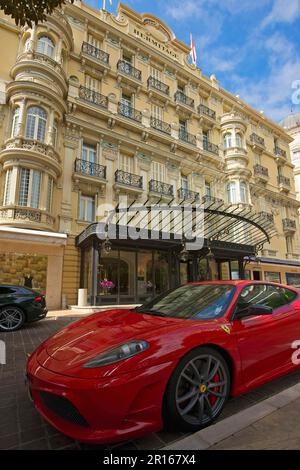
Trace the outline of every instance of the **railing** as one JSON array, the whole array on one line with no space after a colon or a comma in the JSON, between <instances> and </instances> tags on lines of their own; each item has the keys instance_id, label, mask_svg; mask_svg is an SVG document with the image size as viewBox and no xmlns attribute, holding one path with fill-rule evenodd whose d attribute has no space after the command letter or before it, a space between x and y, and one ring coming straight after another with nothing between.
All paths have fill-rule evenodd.
<instances>
[{"instance_id":1,"label":"railing","mask_svg":"<svg viewBox=\"0 0 300 470\"><path fill-rule=\"evenodd\" d=\"M270 213L263 211L259 212L260 216L267 220L269 222L274 223L274 215Z\"/></svg>"},{"instance_id":2,"label":"railing","mask_svg":"<svg viewBox=\"0 0 300 470\"><path fill-rule=\"evenodd\" d=\"M142 119L142 113L126 103L122 103L122 102L118 104L118 113L123 116L131 119L141 123Z\"/></svg>"},{"instance_id":3,"label":"railing","mask_svg":"<svg viewBox=\"0 0 300 470\"><path fill-rule=\"evenodd\" d=\"M80 86L79 91L79 98L105 108L109 107L108 106L108 98L105 96L95 91L85 87L84 86Z\"/></svg>"},{"instance_id":4,"label":"railing","mask_svg":"<svg viewBox=\"0 0 300 470\"><path fill-rule=\"evenodd\" d=\"M152 178L149 183L149 191L159 193L163 195L172 196L173 196L174 192L173 191L173 186L169 184L161 182L162 181L153 180Z\"/></svg>"},{"instance_id":5,"label":"railing","mask_svg":"<svg viewBox=\"0 0 300 470\"><path fill-rule=\"evenodd\" d=\"M198 107L198 112L200 115L204 115L209 117L214 120L216 119L216 112L211 109L205 105L204 104L200 104Z\"/></svg>"},{"instance_id":6,"label":"railing","mask_svg":"<svg viewBox=\"0 0 300 470\"><path fill-rule=\"evenodd\" d=\"M188 143L192 145L196 145L196 137L193 135L189 133L184 129L180 128L179 131L179 139L184 142Z\"/></svg>"},{"instance_id":7,"label":"railing","mask_svg":"<svg viewBox=\"0 0 300 470\"><path fill-rule=\"evenodd\" d=\"M283 224L283 229L286 230L296 230L296 221L291 219L290 219L287 218L282 220Z\"/></svg>"},{"instance_id":8,"label":"railing","mask_svg":"<svg viewBox=\"0 0 300 470\"><path fill-rule=\"evenodd\" d=\"M115 182L118 183L138 188L142 189L143 187L143 180L142 176L137 175L121 170L116 170L115 175Z\"/></svg>"},{"instance_id":9,"label":"railing","mask_svg":"<svg viewBox=\"0 0 300 470\"><path fill-rule=\"evenodd\" d=\"M148 88L152 88L166 95L169 95L169 86L165 84L159 80L154 77L150 76L148 79Z\"/></svg>"},{"instance_id":10,"label":"railing","mask_svg":"<svg viewBox=\"0 0 300 470\"><path fill-rule=\"evenodd\" d=\"M189 190L186 188L182 188L178 189L178 197L181 199L187 200L186 199L198 201L199 199L199 193L194 191Z\"/></svg>"},{"instance_id":11,"label":"railing","mask_svg":"<svg viewBox=\"0 0 300 470\"><path fill-rule=\"evenodd\" d=\"M277 176L278 184L283 185L287 187L290 187L291 185L290 179L282 175Z\"/></svg>"},{"instance_id":12,"label":"railing","mask_svg":"<svg viewBox=\"0 0 300 470\"><path fill-rule=\"evenodd\" d=\"M209 152L213 153L217 155L219 154L219 147L216 145L205 139L204 141L203 139L203 149Z\"/></svg>"},{"instance_id":13,"label":"railing","mask_svg":"<svg viewBox=\"0 0 300 470\"><path fill-rule=\"evenodd\" d=\"M256 164L254 167L254 174L257 175L259 175L268 178L269 176L268 168L265 167L259 164Z\"/></svg>"},{"instance_id":14,"label":"railing","mask_svg":"<svg viewBox=\"0 0 300 470\"><path fill-rule=\"evenodd\" d=\"M275 156L276 155L280 156L286 159L287 158L287 154L284 150L277 146L275 146L274 149Z\"/></svg>"},{"instance_id":15,"label":"railing","mask_svg":"<svg viewBox=\"0 0 300 470\"><path fill-rule=\"evenodd\" d=\"M141 79L141 71L132 66L133 65L124 60L119 60L117 66L118 70L122 73L135 79L140 81Z\"/></svg>"},{"instance_id":16,"label":"railing","mask_svg":"<svg viewBox=\"0 0 300 470\"><path fill-rule=\"evenodd\" d=\"M215 196L206 195L202 197L202 202L204 203L208 203L212 204L215 203L222 204L224 203L223 199L214 197Z\"/></svg>"},{"instance_id":17,"label":"railing","mask_svg":"<svg viewBox=\"0 0 300 470\"><path fill-rule=\"evenodd\" d=\"M189 97L182 92L183 91L177 90L175 93L174 98L176 102L179 102L184 104L192 108L194 107L194 100Z\"/></svg>"},{"instance_id":18,"label":"railing","mask_svg":"<svg viewBox=\"0 0 300 470\"><path fill-rule=\"evenodd\" d=\"M86 42L83 42L82 47L82 53L84 53L90 56L90 57L94 58L107 65L109 64L109 54L98 48Z\"/></svg>"},{"instance_id":19,"label":"railing","mask_svg":"<svg viewBox=\"0 0 300 470\"><path fill-rule=\"evenodd\" d=\"M39 209L26 207L16 207L2 206L0 209L0 219L7 219L26 221L37 223L41 223L47 225L53 225L55 221L54 217L48 213Z\"/></svg>"},{"instance_id":20,"label":"railing","mask_svg":"<svg viewBox=\"0 0 300 470\"><path fill-rule=\"evenodd\" d=\"M264 138L261 137L255 133L252 133L250 136L250 140L255 144L257 144L261 146L265 147L265 143Z\"/></svg>"},{"instance_id":21,"label":"railing","mask_svg":"<svg viewBox=\"0 0 300 470\"><path fill-rule=\"evenodd\" d=\"M104 179L106 179L106 166L100 165L99 164L80 159L76 159L75 162L75 172L78 173L85 175L99 178Z\"/></svg>"},{"instance_id":22,"label":"railing","mask_svg":"<svg viewBox=\"0 0 300 470\"><path fill-rule=\"evenodd\" d=\"M168 134L171 134L171 125L165 122L153 117L151 117L150 123L152 128Z\"/></svg>"}]
</instances>

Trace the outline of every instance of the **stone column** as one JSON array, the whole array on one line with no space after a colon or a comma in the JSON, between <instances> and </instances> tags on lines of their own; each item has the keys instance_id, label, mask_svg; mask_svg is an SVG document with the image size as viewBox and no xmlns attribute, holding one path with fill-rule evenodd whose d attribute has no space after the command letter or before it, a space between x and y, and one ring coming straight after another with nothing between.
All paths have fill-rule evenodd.
<instances>
[{"instance_id":1,"label":"stone column","mask_svg":"<svg viewBox=\"0 0 300 470\"><path fill-rule=\"evenodd\" d=\"M24 137L25 133L24 131L25 131L24 125L25 123L25 111L26 99L24 98L19 105L20 109L19 120L18 128L17 132L16 137Z\"/></svg>"}]
</instances>

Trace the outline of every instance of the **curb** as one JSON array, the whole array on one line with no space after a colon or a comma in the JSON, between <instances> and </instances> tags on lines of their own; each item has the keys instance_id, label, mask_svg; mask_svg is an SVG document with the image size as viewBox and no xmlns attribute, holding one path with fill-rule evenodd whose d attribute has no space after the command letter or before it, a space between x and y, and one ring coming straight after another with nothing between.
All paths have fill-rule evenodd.
<instances>
[{"instance_id":1,"label":"curb","mask_svg":"<svg viewBox=\"0 0 300 470\"><path fill-rule=\"evenodd\" d=\"M277 394L270 397L263 401L237 413L191 435L176 442L169 446L164 447L162 450L205 450L242 430L258 421L268 415L283 407L299 398L300 398L300 383L295 385Z\"/></svg>"}]
</instances>

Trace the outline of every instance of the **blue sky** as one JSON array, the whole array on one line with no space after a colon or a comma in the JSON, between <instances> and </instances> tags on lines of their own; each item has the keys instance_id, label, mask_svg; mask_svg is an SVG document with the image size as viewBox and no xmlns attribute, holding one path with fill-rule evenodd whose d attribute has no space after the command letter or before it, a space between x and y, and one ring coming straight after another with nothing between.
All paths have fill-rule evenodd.
<instances>
[{"instance_id":1,"label":"blue sky","mask_svg":"<svg viewBox=\"0 0 300 470\"><path fill-rule=\"evenodd\" d=\"M292 110L300 112L300 0L126 0L124 3L139 12L149 12L163 19L173 30L177 38L188 44L190 31L194 35L197 51L197 64L207 76L215 74L222 86L243 99L259 110L263 111L277 122ZM112 0L112 7L107 0L107 9L112 12L116 12L118 1ZM84 0L94 7L102 7L102 0Z\"/></svg>"}]
</instances>

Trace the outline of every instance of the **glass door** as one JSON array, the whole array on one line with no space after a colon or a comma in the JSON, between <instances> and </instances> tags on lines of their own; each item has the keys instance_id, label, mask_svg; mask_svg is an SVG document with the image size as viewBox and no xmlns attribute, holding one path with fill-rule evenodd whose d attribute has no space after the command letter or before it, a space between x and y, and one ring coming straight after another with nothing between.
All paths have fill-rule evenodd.
<instances>
[{"instance_id":1,"label":"glass door","mask_svg":"<svg viewBox=\"0 0 300 470\"><path fill-rule=\"evenodd\" d=\"M118 287L119 261L118 250L113 250L109 253L105 253L102 249L101 252L101 256L99 261L98 270L97 295L97 304L113 304L118 302Z\"/></svg>"},{"instance_id":2,"label":"glass door","mask_svg":"<svg viewBox=\"0 0 300 470\"><path fill-rule=\"evenodd\" d=\"M152 251L139 251L137 254L137 302L142 303L150 301L154 294L153 269L153 256Z\"/></svg>"}]
</instances>

